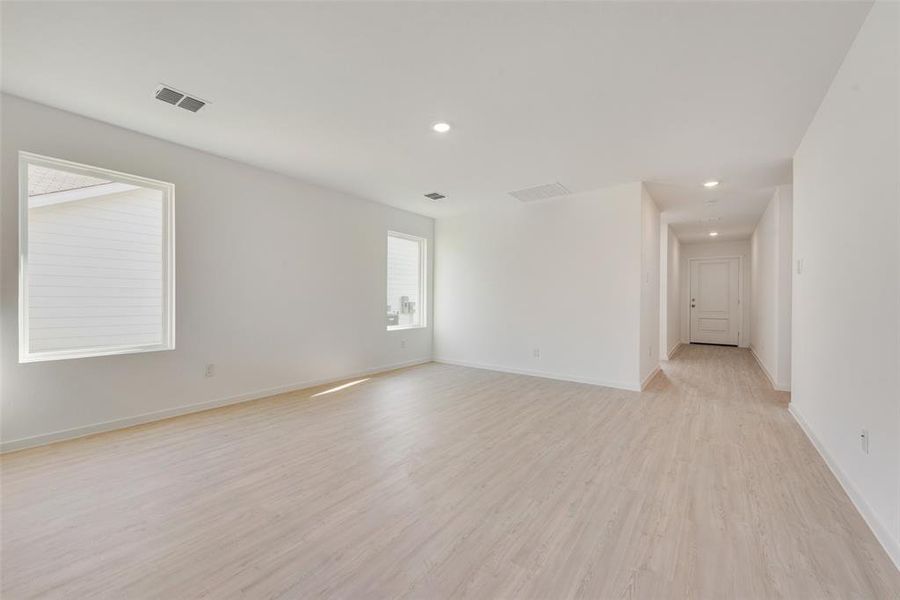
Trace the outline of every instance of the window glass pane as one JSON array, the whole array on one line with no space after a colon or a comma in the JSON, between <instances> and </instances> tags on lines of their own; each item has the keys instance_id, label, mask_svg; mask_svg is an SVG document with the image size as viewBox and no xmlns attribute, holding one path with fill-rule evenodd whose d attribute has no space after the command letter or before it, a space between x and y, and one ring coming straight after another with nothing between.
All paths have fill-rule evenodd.
<instances>
[{"instance_id":1,"label":"window glass pane","mask_svg":"<svg viewBox=\"0 0 900 600\"><path fill-rule=\"evenodd\" d=\"M165 247L165 193L159 189L109 180L103 177L30 162L27 166L26 337L24 353L36 355L58 352L93 351L158 346L166 344L165 304L166 300Z\"/></svg>"},{"instance_id":2,"label":"window glass pane","mask_svg":"<svg viewBox=\"0 0 900 600\"><path fill-rule=\"evenodd\" d=\"M424 240L389 235L387 253L387 327L412 327L422 325L422 251Z\"/></svg>"}]
</instances>

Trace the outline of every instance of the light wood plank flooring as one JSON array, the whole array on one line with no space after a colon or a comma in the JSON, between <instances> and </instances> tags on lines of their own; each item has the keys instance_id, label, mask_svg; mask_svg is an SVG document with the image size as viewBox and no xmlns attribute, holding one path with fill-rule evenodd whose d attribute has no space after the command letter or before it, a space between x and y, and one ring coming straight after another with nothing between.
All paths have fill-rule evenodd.
<instances>
[{"instance_id":1,"label":"light wood plank flooring","mask_svg":"<svg viewBox=\"0 0 900 600\"><path fill-rule=\"evenodd\" d=\"M900 576L787 410L787 395L773 391L747 350L696 346L684 348L643 393L435 364L388 373L328 394L328 386L7 455L2 460L2 597L129 598L541 598L900 598Z\"/></svg>"}]
</instances>

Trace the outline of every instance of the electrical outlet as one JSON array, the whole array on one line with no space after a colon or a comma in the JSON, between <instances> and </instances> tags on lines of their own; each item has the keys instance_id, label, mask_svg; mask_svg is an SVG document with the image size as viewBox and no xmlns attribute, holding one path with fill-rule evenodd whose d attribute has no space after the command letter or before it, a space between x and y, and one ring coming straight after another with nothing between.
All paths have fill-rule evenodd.
<instances>
[{"instance_id":1,"label":"electrical outlet","mask_svg":"<svg viewBox=\"0 0 900 600\"><path fill-rule=\"evenodd\" d=\"M215 365L211 363L206 365L205 370L205 377L209 378L214 376L215 374Z\"/></svg>"},{"instance_id":2,"label":"electrical outlet","mask_svg":"<svg viewBox=\"0 0 900 600\"><path fill-rule=\"evenodd\" d=\"M401 339L400 342L400 347L402 348L406 348L406 341L405 339Z\"/></svg>"},{"instance_id":3,"label":"electrical outlet","mask_svg":"<svg viewBox=\"0 0 900 600\"><path fill-rule=\"evenodd\" d=\"M861 445L861 449L864 454L869 454L869 435L867 430L863 429L861 432L860 437Z\"/></svg>"},{"instance_id":4,"label":"electrical outlet","mask_svg":"<svg viewBox=\"0 0 900 600\"><path fill-rule=\"evenodd\" d=\"M797 274L802 274L803 270L803 259L797 259L796 264L796 270Z\"/></svg>"},{"instance_id":5,"label":"electrical outlet","mask_svg":"<svg viewBox=\"0 0 900 600\"><path fill-rule=\"evenodd\" d=\"M540 359L541 357L541 352L540 348L534 348L533 351L533 357L537 359Z\"/></svg>"},{"instance_id":6,"label":"electrical outlet","mask_svg":"<svg viewBox=\"0 0 900 600\"><path fill-rule=\"evenodd\" d=\"M652 359L652 346L648 346L648 357L651 357Z\"/></svg>"}]
</instances>

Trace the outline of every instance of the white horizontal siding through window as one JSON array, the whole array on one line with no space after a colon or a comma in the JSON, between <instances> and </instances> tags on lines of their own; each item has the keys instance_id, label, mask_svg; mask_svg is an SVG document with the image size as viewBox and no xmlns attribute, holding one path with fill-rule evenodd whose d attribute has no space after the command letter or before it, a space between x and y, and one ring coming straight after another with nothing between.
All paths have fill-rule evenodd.
<instances>
[{"instance_id":1,"label":"white horizontal siding through window","mask_svg":"<svg viewBox=\"0 0 900 600\"><path fill-rule=\"evenodd\" d=\"M169 349L174 348L174 291L173 186L167 183L21 152L19 176L22 183L20 202L20 361L50 360Z\"/></svg>"},{"instance_id":2,"label":"white horizontal siding through window","mask_svg":"<svg viewBox=\"0 0 900 600\"><path fill-rule=\"evenodd\" d=\"M121 345L162 343L163 278L162 194L159 190L138 188L121 193L38 207L29 209L29 324L30 352L37 352Z\"/></svg>"},{"instance_id":3,"label":"white horizontal siding through window","mask_svg":"<svg viewBox=\"0 0 900 600\"><path fill-rule=\"evenodd\" d=\"M387 329L416 327L425 326L424 303L424 285L425 239L389 232L387 242Z\"/></svg>"}]
</instances>

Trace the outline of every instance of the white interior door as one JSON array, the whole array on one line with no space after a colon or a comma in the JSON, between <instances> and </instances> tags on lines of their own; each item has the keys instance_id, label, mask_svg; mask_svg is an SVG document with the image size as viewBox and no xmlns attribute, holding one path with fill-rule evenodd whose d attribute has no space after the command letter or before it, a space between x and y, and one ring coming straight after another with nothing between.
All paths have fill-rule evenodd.
<instances>
[{"instance_id":1,"label":"white interior door","mask_svg":"<svg viewBox=\"0 0 900 600\"><path fill-rule=\"evenodd\" d=\"M695 343L738 345L741 316L741 310L739 292L740 270L740 260L736 258L691 260L690 277L690 342Z\"/></svg>"}]
</instances>

